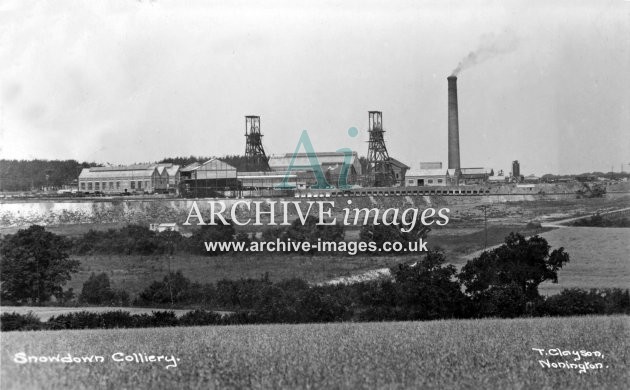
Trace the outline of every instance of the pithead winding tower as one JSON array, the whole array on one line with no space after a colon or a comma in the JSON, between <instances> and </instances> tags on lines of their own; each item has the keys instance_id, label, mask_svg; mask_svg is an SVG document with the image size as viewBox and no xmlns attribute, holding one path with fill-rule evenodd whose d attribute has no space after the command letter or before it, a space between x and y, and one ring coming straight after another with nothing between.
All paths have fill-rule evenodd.
<instances>
[{"instance_id":1,"label":"pithead winding tower","mask_svg":"<svg viewBox=\"0 0 630 390\"><path fill-rule=\"evenodd\" d=\"M260 129L260 116L246 116L246 125L245 129L246 145L245 157L246 159L246 171L270 171L267 157L262 144L262 136Z\"/></svg>"},{"instance_id":2,"label":"pithead winding tower","mask_svg":"<svg viewBox=\"0 0 630 390\"><path fill-rule=\"evenodd\" d=\"M384 138L384 132L382 124L382 112L378 111L369 111L369 130L368 166L368 171L369 185L377 187L381 187L392 186L395 182L395 175L385 143Z\"/></svg>"}]
</instances>

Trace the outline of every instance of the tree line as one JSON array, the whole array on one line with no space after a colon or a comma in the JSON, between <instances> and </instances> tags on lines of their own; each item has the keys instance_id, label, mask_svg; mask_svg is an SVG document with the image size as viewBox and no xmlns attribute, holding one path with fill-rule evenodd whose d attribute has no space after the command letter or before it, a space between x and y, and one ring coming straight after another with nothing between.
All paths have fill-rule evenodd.
<instances>
[{"instance_id":1,"label":"tree line","mask_svg":"<svg viewBox=\"0 0 630 390\"><path fill-rule=\"evenodd\" d=\"M28 191L45 187L60 188L65 185L72 185L79 175L82 169L104 165L96 162L79 162L75 160L47 160L43 159L27 160L20 160L0 159L0 191ZM227 155L218 158L240 171L263 171L264 167L256 168L256 164L243 155ZM161 159L158 163L173 163L182 167L197 162L202 163L216 157L208 156L191 156L185 157L168 157ZM360 161L365 170L367 168L367 160L361 156Z\"/></svg>"},{"instance_id":2,"label":"tree line","mask_svg":"<svg viewBox=\"0 0 630 390\"><path fill-rule=\"evenodd\" d=\"M234 167L239 171L261 171L266 170L266 167L258 166L255 162L250 160L249 158L243 155L228 155L221 157L191 156L187 157L168 157L160 160L160 163L171 163L179 165L182 167L189 165L195 162L203 163L214 158L217 158L226 163Z\"/></svg>"},{"instance_id":3,"label":"tree line","mask_svg":"<svg viewBox=\"0 0 630 390\"><path fill-rule=\"evenodd\" d=\"M0 159L0 191L27 191L44 187L61 187L64 185L71 185L78 177L82 169L99 165L93 162L79 162L75 160L14 160Z\"/></svg>"},{"instance_id":4,"label":"tree line","mask_svg":"<svg viewBox=\"0 0 630 390\"><path fill-rule=\"evenodd\" d=\"M312 244L308 254L317 255L317 242L340 242L345 240L344 226L339 223L332 225L318 225L319 219L313 216L307 216L303 222L297 218L288 226L269 227L263 231L260 238L254 233L238 232L230 219L226 219L227 224L198 226L188 238L177 231L154 232L145 226L131 224L119 229L109 229L105 231L90 230L82 235L68 240L67 246L70 253L80 255L103 254L139 255L159 255L179 253L215 256L227 251L218 247L208 249L204 242L242 242L248 245L254 241L308 242ZM416 222L415 228L408 232L402 232L398 226L390 225L362 225L359 235L361 241L374 242L377 249L382 248L386 242L403 242L403 250L387 252L393 254L410 254L404 251L408 243L416 241L420 238L425 238L431 228ZM292 248L283 252L273 252L279 254L306 253L300 248ZM376 253L365 249L363 253ZM345 251L338 254L344 255Z\"/></svg>"}]
</instances>

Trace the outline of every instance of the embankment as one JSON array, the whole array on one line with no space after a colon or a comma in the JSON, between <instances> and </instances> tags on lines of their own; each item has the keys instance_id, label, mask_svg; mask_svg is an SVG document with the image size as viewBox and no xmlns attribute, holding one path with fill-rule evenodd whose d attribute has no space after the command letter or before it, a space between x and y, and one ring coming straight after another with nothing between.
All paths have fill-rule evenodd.
<instances>
[{"instance_id":1,"label":"embankment","mask_svg":"<svg viewBox=\"0 0 630 390\"><path fill-rule=\"evenodd\" d=\"M239 219L246 219L254 216L252 202L261 202L261 209L269 211L271 201L300 201L304 212L308 207L308 201L334 201L333 214L339 216L344 208L403 208L415 207L423 209L429 207L440 208L445 207L450 208L452 218L472 218L483 216L483 210L480 206L485 206L489 217L507 214L522 215L523 219L535 218L537 213L532 211L533 207L524 207L531 212L525 214L519 205L536 204L546 209L552 208L556 204L600 202L604 205L612 200L629 198L629 193L608 193L605 200L577 199L574 193L503 194L419 195L362 195L327 197L250 199L221 199L229 211L232 205L238 201L237 215ZM175 222L179 224L185 222L195 201L203 215L208 215L211 199L110 199L33 200L0 200L0 227L22 227L34 224L47 225L79 224L88 223L129 223L146 224L160 222ZM283 208L276 204L275 213L277 222L282 222ZM288 209L291 220L298 216L292 206Z\"/></svg>"}]
</instances>

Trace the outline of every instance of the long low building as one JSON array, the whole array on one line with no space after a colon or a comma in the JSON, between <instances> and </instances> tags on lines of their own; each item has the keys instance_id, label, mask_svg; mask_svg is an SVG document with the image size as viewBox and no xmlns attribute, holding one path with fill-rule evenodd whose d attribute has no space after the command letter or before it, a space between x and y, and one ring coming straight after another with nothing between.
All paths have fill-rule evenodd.
<instances>
[{"instance_id":1,"label":"long low building","mask_svg":"<svg viewBox=\"0 0 630 390\"><path fill-rule=\"evenodd\" d=\"M405 182L405 186L409 187L414 186L446 186L446 170L442 169L421 169L417 170L411 170L406 173Z\"/></svg>"},{"instance_id":2,"label":"long low building","mask_svg":"<svg viewBox=\"0 0 630 390\"><path fill-rule=\"evenodd\" d=\"M90 193L94 193L98 192L108 194L143 193L166 192L170 189L174 190L177 188L179 175L179 166L171 164L136 164L134 165L84 168L81 172L78 179L79 191ZM169 175L169 170L175 175L172 179Z\"/></svg>"},{"instance_id":3,"label":"long low building","mask_svg":"<svg viewBox=\"0 0 630 390\"><path fill-rule=\"evenodd\" d=\"M405 187L442 186L465 185L482 185L490 182L489 177L491 176L488 169L484 168L461 168L458 172L454 169L444 169L441 162L421 162L419 171L412 169L406 173L405 182Z\"/></svg>"},{"instance_id":4,"label":"long low building","mask_svg":"<svg viewBox=\"0 0 630 390\"><path fill-rule=\"evenodd\" d=\"M408 187L417 186L447 186L446 170L442 168L442 162L420 162L420 169L416 170L412 169L406 173L404 185Z\"/></svg>"},{"instance_id":5,"label":"long low building","mask_svg":"<svg viewBox=\"0 0 630 390\"><path fill-rule=\"evenodd\" d=\"M357 183L362 173L361 165L357 153L355 152L348 156L341 152L322 152L318 153L300 153L296 154L290 153L278 156L271 156L269 160L269 165L272 171L281 174L287 173L297 175L297 182L304 182L306 186L314 186L317 182L312 163L318 163L325 178L329 185L335 187L339 184L339 180L344 174L346 178L346 184L352 185ZM347 165L348 169L344 171L344 165Z\"/></svg>"},{"instance_id":6,"label":"long low building","mask_svg":"<svg viewBox=\"0 0 630 390\"><path fill-rule=\"evenodd\" d=\"M487 183L489 175L488 169L479 167L481 168L461 168L459 179L460 185L479 185ZM450 169L449 172L450 175Z\"/></svg>"}]
</instances>

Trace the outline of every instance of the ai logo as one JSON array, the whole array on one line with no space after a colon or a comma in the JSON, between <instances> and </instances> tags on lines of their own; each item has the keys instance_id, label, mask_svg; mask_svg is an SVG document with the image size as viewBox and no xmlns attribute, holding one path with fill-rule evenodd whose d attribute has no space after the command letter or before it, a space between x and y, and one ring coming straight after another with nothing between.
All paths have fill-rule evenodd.
<instances>
[{"instance_id":1,"label":"ai logo","mask_svg":"<svg viewBox=\"0 0 630 390\"><path fill-rule=\"evenodd\" d=\"M278 189L282 189L295 188L288 182L289 174L293 171L302 171L307 170L312 171L318 183L310 188L317 189L323 189L334 188L327 181L309 136L307 130L303 130L284 177L283 181L275 186ZM343 148L336 151L344 154L344 158L338 179L337 188L341 189L350 188L347 182L348 174L351 164L353 151L348 148ZM304 148L308 163L307 165L300 165L296 164L296 160L302 147ZM349 136L353 138L358 135L358 131L356 127L350 127L347 132Z\"/></svg>"}]
</instances>

